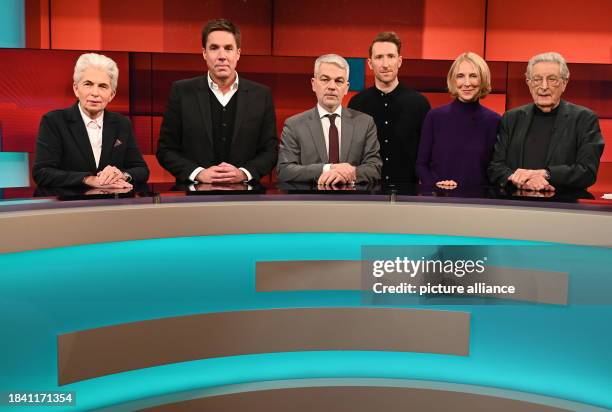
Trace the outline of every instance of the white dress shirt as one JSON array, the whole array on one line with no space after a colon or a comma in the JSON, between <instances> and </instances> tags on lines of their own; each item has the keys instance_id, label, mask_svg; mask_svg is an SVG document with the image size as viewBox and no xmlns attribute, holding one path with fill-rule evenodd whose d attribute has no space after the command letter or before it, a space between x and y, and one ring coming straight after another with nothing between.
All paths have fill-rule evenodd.
<instances>
[{"instance_id":1,"label":"white dress shirt","mask_svg":"<svg viewBox=\"0 0 612 412\"><path fill-rule=\"evenodd\" d=\"M90 118L82 109L79 102L79 105L78 105L83 121L85 125L95 160L96 168L98 168L100 160L102 148L103 122L104 112L95 119Z\"/></svg>"},{"instance_id":2,"label":"white dress shirt","mask_svg":"<svg viewBox=\"0 0 612 412\"><path fill-rule=\"evenodd\" d=\"M208 71L207 78L209 88L213 93L221 105L224 107L227 105L238 89L239 81L239 77L236 72L236 77L234 82L231 86L229 91L224 94L216 83L212 79ZM189 179L194 182L197 182L196 177L200 172L200 171L205 170L203 167L198 167L190 174ZM247 177L247 181L251 181L252 177L249 171L244 168L239 168L239 170L243 171Z\"/></svg>"},{"instance_id":3,"label":"white dress shirt","mask_svg":"<svg viewBox=\"0 0 612 412\"><path fill-rule=\"evenodd\" d=\"M339 147L339 153L341 153L341 144L342 146L341 137L341 119L342 107L340 104L333 113L329 112L325 109L317 102L317 108L318 112L321 122L323 130L327 153L329 154L329 135L330 119L326 116L329 114L337 114L338 116L335 120L335 124L338 131ZM331 163L329 163L324 165L323 172L328 172L331 168Z\"/></svg>"},{"instance_id":4,"label":"white dress shirt","mask_svg":"<svg viewBox=\"0 0 612 412\"><path fill-rule=\"evenodd\" d=\"M218 85L214 82L210 76L210 73L207 74L207 79L209 87L221 105L224 107L227 105L238 89L239 83L239 77L236 72L236 77L234 82L231 86L229 91L225 95L221 90Z\"/></svg>"}]
</instances>

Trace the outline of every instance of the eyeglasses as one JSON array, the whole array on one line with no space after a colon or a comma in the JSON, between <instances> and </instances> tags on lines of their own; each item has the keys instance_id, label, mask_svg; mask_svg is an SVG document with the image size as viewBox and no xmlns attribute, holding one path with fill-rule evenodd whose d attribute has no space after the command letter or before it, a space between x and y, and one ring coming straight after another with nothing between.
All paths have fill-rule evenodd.
<instances>
[{"instance_id":1,"label":"eyeglasses","mask_svg":"<svg viewBox=\"0 0 612 412\"><path fill-rule=\"evenodd\" d=\"M538 76L529 79L529 82L535 86L541 86L543 83L545 79L547 84L547 85L553 87L558 86L563 79L556 76L549 76L545 78Z\"/></svg>"}]
</instances>

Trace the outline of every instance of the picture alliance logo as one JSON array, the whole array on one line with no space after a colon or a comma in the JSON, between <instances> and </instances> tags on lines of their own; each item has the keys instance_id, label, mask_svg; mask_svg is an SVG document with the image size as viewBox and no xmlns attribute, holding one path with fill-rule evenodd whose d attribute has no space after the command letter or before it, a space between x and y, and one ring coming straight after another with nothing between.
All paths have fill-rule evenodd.
<instances>
[{"instance_id":1,"label":"picture alliance logo","mask_svg":"<svg viewBox=\"0 0 612 412\"><path fill-rule=\"evenodd\" d=\"M389 260L374 260L372 263L372 272L373 276L379 278L387 274L401 274L410 276L412 278L420 274L445 275L451 274L460 278L468 274L482 274L485 270L486 257L477 260L469 259L441 260L443 259L426 259L423 257L417 260L411 259L407 257L396 257L395 259Z\"/></svg>"}]
</instances>

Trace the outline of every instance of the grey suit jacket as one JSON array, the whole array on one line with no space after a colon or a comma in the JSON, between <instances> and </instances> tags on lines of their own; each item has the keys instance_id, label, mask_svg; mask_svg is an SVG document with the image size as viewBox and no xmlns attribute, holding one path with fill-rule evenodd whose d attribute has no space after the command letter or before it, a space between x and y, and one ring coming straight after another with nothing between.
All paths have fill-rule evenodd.
<instances>
[{"instance_id":1,"label":"grey suit jacket","mask_svg":"<svg viewBox=\"0 0 612 412\"><path fill-rule=\"evenodd\" d=\"M553 133L546 159L546 166L550 172L550 182L553 186L584 189L595 183L600 160L604 147L604 142L596 114L584 107L561 100L553 129ZM534 114L534 104L532 103L506 112L502 118L492 160L488 168L489 179L494 185L505 186L508 182L508 177L518 168L522 168L523 163L524 151L529 149L524 144Z\"/></svg>"},{"instance_id":2,"label":"grey suit jacket","mask_svg":"<svg viewBox=\"0 0 612 412\"><path fill-rule=\"evenodd\" d=\"M286 120L282 134L277 169L279 181L287 182L310 182L317 181L323 170L324 165L329 162L322 124L316 107L305 112L292 116ZM340 162L356 166L357 183L370 182L379 180L382 163L379 153L379 147L374 120L371 116L354 110L342 107L341 120Z\"/></svg>"}]
</instances>

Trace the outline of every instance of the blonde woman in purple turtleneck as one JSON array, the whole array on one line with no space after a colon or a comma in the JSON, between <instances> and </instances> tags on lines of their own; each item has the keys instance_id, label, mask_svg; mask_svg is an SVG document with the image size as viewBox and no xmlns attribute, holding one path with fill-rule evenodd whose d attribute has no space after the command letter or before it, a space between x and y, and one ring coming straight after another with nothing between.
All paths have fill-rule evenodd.
<instances>
[{"instance_id":1,"label":"blonde woman in purple turtleneck","mask_svg":"<svg viewBox=\"0 0 612 412\"><path fill-rule=\"evenodd\" d=\"M496 139L500 115L481 105L479 101L491 91L491 77L488 65L479 55L469 52L460 54L453 63L447 76L448 89L454 99L452 103L430 110L424 121L416 165L417 174L422 184L441 187L446 189L480 187L488 184L486 170L491 158Z\"/></svg>"}]
</instances>

